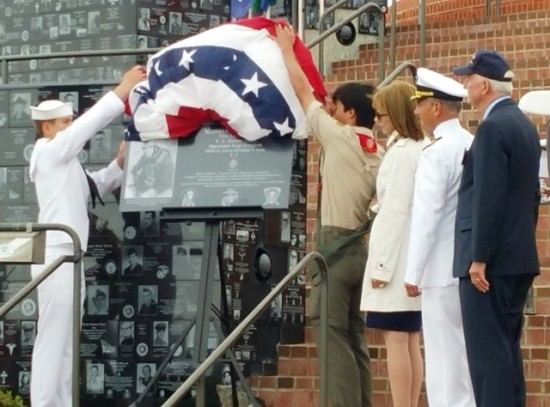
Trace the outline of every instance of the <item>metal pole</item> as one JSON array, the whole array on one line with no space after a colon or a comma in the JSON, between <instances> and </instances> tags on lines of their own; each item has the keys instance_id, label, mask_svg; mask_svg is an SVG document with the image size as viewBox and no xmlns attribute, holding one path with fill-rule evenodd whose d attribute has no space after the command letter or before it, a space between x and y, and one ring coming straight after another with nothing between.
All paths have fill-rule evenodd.
<instances>
[{"instance_id":1,"label":"metal pole","mask_svg":"<svg viewBox=\"0 0 550 407\"><path fill-rule=\"evenodd\" d=\"M78 261L74 263L74 281L73 304L73 317L72 348L73 352L72 367L72 402L73 406L78 406L80 402L80 385L79 381L80 373L80 339L81 317L81 272L82 268L80 248L75 248L75 260L78 259Z\"/></svg>"},{"instance_id":2,"label":"metal pole","mask_svg":"<svg viewBox=\"0 0 550 407\"><path fill-rule=\"evenodd\" d=\"M408 68L413 76L416 76L416 67L409 61L404 61L378 85L378 88L382 88L390 83L403 71Z\"/></svg>"},{"instance_id":3,"label":"metal pole","mask_svg":"<svg viewBox=\"0 0 550 407\"><path fill-rule=\"evenodd\" d=\"M320 406L324 407L328 406L328 359L327 355L328 351L328 297L329 293L328 280L328 267L323 257L319 256L320 257L315 259L321 271L324 275L321 282L322 295L326 300L321 305L321 310L320 323L321 327L320 350L319 348L320 355L323 355L322 360L320 363Z\"/></svg>"},{"instance_id":4,"label":"metal pole","mask_svg":"<svg viewBox=\"0 0 550 407\"><path fill-rule=\"evenodd\" d=\"M339 24L335 24L335 26L329 28L326 32L328 33L327 36L323 37L324 26L324 22L327 16L339 7L347 3L347 0L341 0L337 2L337 3L330 7L321 14L319 21L319 36L307 45L309 49L314 45L313 42L322 37L322 40L335 31L340 27L336 28ZM319 47L318 68L320 72L321 76L324 76L324 41L319 41ZM344 24L340 25L343 26Z\"/></svg>"},{"instance_id":5,"label":"metal pole","mask_svg":"<svg viewBox=\"0 0 550 407\"><path fill-rule=\"evenodd\" d=\"M396 32L397 22L396 24L397 16L397 2L394 1L391 8L392 12L391 13L391 22L390 45L390 69L393 71L396 65Z\"/></svg>"},{"instance_id":6,"label":"metal pole","mask_svg":"<svg viewBox=\"0 0 550 407\"><path fill-rule=\"evenodd\" d=\"M297 32L298 32L301 39L305 39L305 34L304 13L304 0L298 0L297 5L297 14L298 18L297 23Z\"/></svg>"},{"instance_id":7,"label":"metal pole","mask_svg":"<svg viewBox=\"0 0 550 407\"><path fill-rule=\"evenodd\" d=\"M426 41L425 36L426 32L426 5L425 0L420 0L419 10L420 28L420 62L421 66L425 66L425 51Z\"/></svg>"},{"instance_id":8,"label":"metal pole","mask_svg":"<svg viewBox=\"0 0 550 407\"><path fill-rule=\"evenodd\" d=\"M384 14L380 13L378 23L378 83L382 82L385 76L385 65L384 56L385 34L385 27Z\"/></svg>"}]
</instances>

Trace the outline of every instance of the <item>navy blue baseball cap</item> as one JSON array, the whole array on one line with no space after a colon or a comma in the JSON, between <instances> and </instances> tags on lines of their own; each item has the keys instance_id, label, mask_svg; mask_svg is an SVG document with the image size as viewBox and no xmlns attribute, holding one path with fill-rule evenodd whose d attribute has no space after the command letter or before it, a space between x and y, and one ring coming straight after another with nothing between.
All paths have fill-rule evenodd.
<instances>
[{"instance_id":1,"label":"navy blue baseball cap","mask_svg":"<svg viewBox=\"0 0 550 407\"><path fill-rule=\"evenodd\" d=\"M498 81L510 82L514 76L513 72L511 71L508 63L504 57L498 53L492 50L487 50L481 49L476 51L468 65L457 67L453 69L453 73L460 76L465 75L477 74L484 77Z\"/></svg>"}]
</instances>

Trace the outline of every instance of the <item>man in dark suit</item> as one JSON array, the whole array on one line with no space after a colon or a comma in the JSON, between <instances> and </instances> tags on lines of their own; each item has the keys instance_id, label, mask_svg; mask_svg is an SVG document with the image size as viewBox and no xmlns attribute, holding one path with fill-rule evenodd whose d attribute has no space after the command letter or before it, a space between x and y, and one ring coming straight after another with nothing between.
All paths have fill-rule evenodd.
<instances>
[{"instance_id":1,"label":"man in dark suit","mask_svg":"<svg viewBox=\"0 0 550 407\"><path fill-rule=\"evenodd\" d=\"M525 403L525 389L520 342L524 304L533 279L539 272L535 234L540 196L538 184L540 149L538 134L534 126L510 98L513 75L506 60L494 51L478 50L468 65L453 69L455 74L466 76L464 85L468 92L468 100L482 115L482 121L478 128L471 148L465 153L463 161L464 168L459 191L455 235L454 276L460 278L459 288L467 353L477 407L523 407Z\"/></svg>"}]
</instances>

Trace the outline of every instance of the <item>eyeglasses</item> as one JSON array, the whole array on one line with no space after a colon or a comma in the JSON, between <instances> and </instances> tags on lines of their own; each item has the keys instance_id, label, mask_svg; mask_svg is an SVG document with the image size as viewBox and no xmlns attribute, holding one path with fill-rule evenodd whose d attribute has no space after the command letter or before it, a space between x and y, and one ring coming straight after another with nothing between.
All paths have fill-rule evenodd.
<instances>
[{"instance_id":1,"label":"eyeglasses","mask_svg":"<svg viewBox=\"0 0 550 407\"><path fill-rule=\"evenodd\" d=\"M381 117L388 116L388 115L389 114L385 113L376 112L375 115L377 119L380 119Z\"/></svg>"}]
</instances>

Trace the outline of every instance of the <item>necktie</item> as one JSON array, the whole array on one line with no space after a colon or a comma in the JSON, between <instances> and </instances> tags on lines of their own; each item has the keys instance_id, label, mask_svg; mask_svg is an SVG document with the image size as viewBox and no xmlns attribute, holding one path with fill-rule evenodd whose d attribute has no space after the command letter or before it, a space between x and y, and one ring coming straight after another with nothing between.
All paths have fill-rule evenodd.
<instances>
[{"instance_id":1,"label":"necktie","mask_svg":"<svg viewBox=\"0 0 550 407\"><path fill-rule=\"evenodd\" d=\"M89 186L92 203L92 206L95 210L96 203L96 199L98 199L101 204L101 205L105 206L105 205L99 193L98 187L93 179L86 171L82 165L82 167L84 172Z\"/></svg>"}]
</instances>

